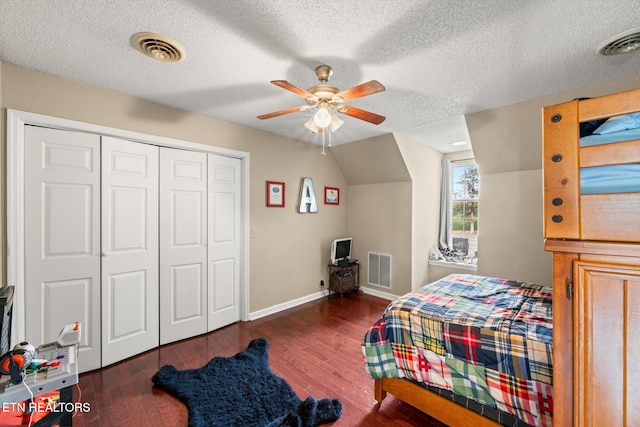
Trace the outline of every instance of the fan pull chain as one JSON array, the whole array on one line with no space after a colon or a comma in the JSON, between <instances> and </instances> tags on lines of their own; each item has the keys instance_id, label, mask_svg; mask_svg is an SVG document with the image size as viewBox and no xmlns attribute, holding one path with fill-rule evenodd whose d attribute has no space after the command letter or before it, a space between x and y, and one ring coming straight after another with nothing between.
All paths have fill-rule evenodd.
<instances>
[{"instance_id":1,"label":"fan pull chain","mask_svg":"<svg viewBox=\"0 0 640 427\"><path fill-rule=\"evenodd\" d=\"M326 155L325 150L325 132L324 130L320 133L322 133L322 155Z\"/></svg>"}]
</instances>

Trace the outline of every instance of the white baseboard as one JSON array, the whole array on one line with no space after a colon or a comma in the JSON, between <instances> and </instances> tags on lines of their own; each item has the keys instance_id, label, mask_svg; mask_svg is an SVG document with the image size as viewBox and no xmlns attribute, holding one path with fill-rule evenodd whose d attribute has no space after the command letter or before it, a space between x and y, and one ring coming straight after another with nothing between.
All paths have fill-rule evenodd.
<instances>
[{"instance_id":1,"label":"white baseboard","mask_svg":"<svg viewBox=\"0 0 640 427\"><path fill-rule=\"evenodd\" d=\"M249 320L255 320L290 308L325 297L327 295L321 291L314 294L312 294L293 300L289 301L266 308L249 314Z\"/></svg>"},{"instance_id":2,"label":"white baseboard","mask_svg":"<svg viewBox=\"0 0 640 427\"><path fill-rule=\"evenodd\" d=\"M250 321L255 320L270 315L275 314L281 311L295 307L327 296L324 292L320 291L320 292L289 301L250 313L249 318ZM391 301L396 300L399 296L367 287L359 287L365 293Z\"/></svg>"},{"instance_id":3,"label":"white baseboard","mask_svg":"<svg viewBox=\"0 0 640 427\"><path fill-rule=\"evenodd\" d=\"M364 293L392 301L398 298L399 298L399 296L386 292L371 288L365 287L360 287L360 288L363 292Z\"/></svg>"}]
</instances>

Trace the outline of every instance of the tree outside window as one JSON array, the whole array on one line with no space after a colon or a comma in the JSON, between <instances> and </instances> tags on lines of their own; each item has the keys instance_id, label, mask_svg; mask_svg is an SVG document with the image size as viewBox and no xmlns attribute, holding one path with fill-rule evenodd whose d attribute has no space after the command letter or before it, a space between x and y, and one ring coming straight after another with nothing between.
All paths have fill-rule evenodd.
<instances>
[{"instance_id":1,"label":"tree outside window","mask_svg":"<svg viewBox=\"0 0 640 427\"><path fill-rule=\"evenodd\" d=\"M452 171L453 175L452 184L453 184L452 195L452 235L477 236L478 232L478 203L479 185L478 172L475 163L467 162L454 163Z\"/></svg>"},{"instance_id":2,"label":"tree outside window","mask_svg":"<svg viewBox=\"0 0 640 427\"><path fill-rule=\"evenodd\" d=\"M476 265L478 253L478 212L479 178L477 168L474 159L466 159L457 161L443 160L443 187L439 237L438 246L434 245L430 254L430 261L439 261L458 264Z\"/></svg>"},{"instance_id":3,"label":"tree outside window","mask_svg":"<svg viewBox=\"0 0 640 427\"><path fill-rule=\"evenodd\" d=\"M463 254L461 260L454 255L456 262L462 262L475 264L477 260L478 242L478 207L479 181L477 168L473 160L453 162L452 166L451 223L451 234L453 241L454 254Z\"/></svg>"}]
</instances>

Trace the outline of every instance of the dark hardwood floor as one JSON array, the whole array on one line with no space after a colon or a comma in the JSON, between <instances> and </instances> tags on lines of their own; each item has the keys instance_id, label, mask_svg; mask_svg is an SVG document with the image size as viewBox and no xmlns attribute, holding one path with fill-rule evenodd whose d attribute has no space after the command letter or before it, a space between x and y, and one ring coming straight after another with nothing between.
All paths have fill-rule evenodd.
<instances>
[{"instance_id":1,"label":"dark hardwood floor","mask_svg":"<svg viewBox=\"0 0 640 427\"><path fill-rule=\"evenodd\" d=\"M90 404L90 412L77 412L73 419L74 426L187 426L187 409L181 402L170 395L152 387L151 378L164 364L171 364L180 369L202 367L214 356L230 356L244 349L253 338L264 337L269 341L269 359L272 370L287 381L302 399L312 394L315 398L334 397L340 399L343 405L343 416L332 426L385 426L405 426L444 427L439 423L389 394L378 409L373 396L373 380L366 374L360 343L366 329L372 325L388 304L387 300L363 294L341 298L321 299L251 322L240 322L205 335L163 346L106 368L80 375L79 389L74 390L74 400Z\"/></svg>"}]
</instances>

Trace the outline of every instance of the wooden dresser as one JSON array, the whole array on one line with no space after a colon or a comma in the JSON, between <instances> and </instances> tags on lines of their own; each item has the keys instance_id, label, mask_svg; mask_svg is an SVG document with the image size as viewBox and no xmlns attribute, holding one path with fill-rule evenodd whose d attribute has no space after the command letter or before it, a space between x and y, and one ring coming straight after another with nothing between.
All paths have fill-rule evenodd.
<instances>
[{"instance_id":1,"label":"wooden dresser","mask_svg":"<svg viewBox=\"0 0 640 427\"><path fill-rule=\"evenodd\" d=\"M553 252L554 324L554 426L640 426L640 245L628 245L605 242L591 242L546 240L545 249Z\"/></svg>"}]
</instances>

